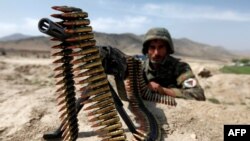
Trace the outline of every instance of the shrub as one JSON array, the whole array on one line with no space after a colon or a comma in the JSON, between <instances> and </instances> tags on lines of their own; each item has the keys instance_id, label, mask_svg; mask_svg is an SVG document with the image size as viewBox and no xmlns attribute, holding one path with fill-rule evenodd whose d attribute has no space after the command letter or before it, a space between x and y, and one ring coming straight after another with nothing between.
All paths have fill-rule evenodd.
<instances>
[{"instance_id":1,"label":"shrub","mask_svg":"<svg viewBox=\"0 0 250 141\"><path fill-rule=\"evenodd\" d=\"M212 103L216 104L220 104L220 101L218 99L214 98L208 98L208 102L209 101Z\"/></svg>"}]
</instances>

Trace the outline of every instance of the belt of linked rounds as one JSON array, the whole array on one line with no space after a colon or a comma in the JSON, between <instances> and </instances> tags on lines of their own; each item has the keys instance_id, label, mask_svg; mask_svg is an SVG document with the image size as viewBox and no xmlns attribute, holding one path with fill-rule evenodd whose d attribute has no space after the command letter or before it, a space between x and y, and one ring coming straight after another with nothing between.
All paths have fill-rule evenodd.
<instances>
[{"instance_id":1,"label":"belt of linked rounds","mask_svg":"<svg viewBox=\"0 0 250 141\"><path fill-rule=\"evenodd\" d=\"M104 71L98 49L95 46L96 42L90 24L87 13L78 8L63 6L54 6L53 9L62 13L56 14L52 14L51 16L61 20L56 22L54 28L48 19L41 20L42 23L40 28L44 33L51 28L53 28L49 34L53 34L54 38L52 39L60 42L61 43L52 47L54 53L51 55L57 58L54 62L58 66L54 69L55 73L55 78L58 80L56 84L58 88L56 91L61 122L63 125L62 130L64 131L62 136L65 141L75 141L78 136L78 123L76 107L76 85L80 85L79 91L90 90L80 97L84 98L89 97L83 104L89 103L90 106L83 109L89 111L88 116L90 116L89 121L92 122L92 127L96 127L96 130L102 138L102 140L126 140L126 137L116 110L112 96L109 87L106 75ZM59 31L62 27L63 31ZM78 82L75 81L77 78Z\"/></svg>"},{"instance_id":2,"label":"belt of linked rounds","mask_svg":"<svg viewBox=\"0 0 250 141\"><path fill-rule=\"evenodd\" d=\"M54 70L57 88L56 91L61 123L63 125L62 130L64 131L62 136L64 141L74 141L77 139L79 130L76 107L76 87L79 86L79 91L85 91L85 93L80 96L86 99L82 104L88 104L90 105L83 110L88 111L89 120L92 124L102 141L118 141L127 140L119 117L114 102L114 100L110 91L109 83L103 67L98 48L95 47L96 43L88 17L88 13L78 8L65 6L54 6L52 9L59 11L59 14L52 14L51 16L60 20L59 22L53 23L48 19L42 19L39 23L39 30L42 32L52 36L52 40L59 42L61 43L52 47L53 55L56 59L53 63L57 65ZM145 83L142 79L141 68L140 63L130 58L127 59L129 75L128 76L130 83L130 90L127 91L131 107L130 110L135 114L137 121L140 125L134 134L133 140L144 141L155 141L160 139L160 131L157 122L151 113L146 108L141 99L140 94L146 100L159 102L171 105L175 105L175 102L171 99L165 97L163 98L159 96L155 97L148 97L153 95L151 93L146 87Z\"/></svg>"},{"instance_id":3,"label":"belt of linked rounds","mask_svg":"<svg viewBox=\"0 0 250 141\"><path fill-rule=\"evenodd\" d=\"M129 108L131 112L135 115L135 119L139 126L137 129L137 133L133 134L136 140L142 141L146 140L147 141L159 141L161 138L161 132L160 128L156 119L149 110L145 106L141 97L143 90L142 92L141 85L143 84L141 62L138 60L132 57L128 57L127 60L128 80L127 95L129 102Z\"/></svg>"}]
</instances>

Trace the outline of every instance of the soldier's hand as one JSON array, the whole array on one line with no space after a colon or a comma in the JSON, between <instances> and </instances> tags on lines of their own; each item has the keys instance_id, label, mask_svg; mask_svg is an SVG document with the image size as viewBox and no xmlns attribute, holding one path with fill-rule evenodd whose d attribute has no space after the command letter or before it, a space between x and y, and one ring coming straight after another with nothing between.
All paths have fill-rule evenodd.
<instances>
[{"instance_id":1,"label":"soldier's hand","mask_svg":"<svg viewBox=\"0 0 250 141\"><path fill-rule=\"evenodd\" d=\"M130 83L129 79L125 79L124 82L125 87L126 91L129 91L130 89Z\"/></svg>"},{"instance_id":2,"label":"soldier's hand","mask_svg":"<svg viewBox=\"0 0 250 141\"><path fill-rule=\"evenodd\" d=\"M175 97L175 94L173 90L169 88L161 87L161 85L158 89L158 93L163 95L167 95L170 96Z\"/></svg>"},{"instance_id":3,"label":"soldier's hand","mask_svg":"<svg viewBox=\"0 0 250 141\"><path fill-rule=\"evenodd\" d=\"M155 92L159 92L157 91L161 88L160 84L157 83L153 81L149 82L148 86L150 90L154 91Z\"/></svg>"}]
</instances>

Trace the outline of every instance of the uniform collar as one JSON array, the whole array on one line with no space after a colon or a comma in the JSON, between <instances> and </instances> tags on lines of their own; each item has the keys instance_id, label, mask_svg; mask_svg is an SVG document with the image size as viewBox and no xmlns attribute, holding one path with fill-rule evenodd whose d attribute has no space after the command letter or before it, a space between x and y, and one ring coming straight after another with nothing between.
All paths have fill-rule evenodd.
<instances>
[{"instance_id":1,"label":"uniform collar","mask_svg":"<svg viewBox=\"0 0 250 141\"><path fill-rule=\"evenodd\" d=\"M153 71L157 71L151 67L149 58L147 56L146 63L146 70ZM167 55L169 56L166 56L162 62L161 61L160 66L162 66L171 60L171 56Z\"/></svg>"}]
</instances>

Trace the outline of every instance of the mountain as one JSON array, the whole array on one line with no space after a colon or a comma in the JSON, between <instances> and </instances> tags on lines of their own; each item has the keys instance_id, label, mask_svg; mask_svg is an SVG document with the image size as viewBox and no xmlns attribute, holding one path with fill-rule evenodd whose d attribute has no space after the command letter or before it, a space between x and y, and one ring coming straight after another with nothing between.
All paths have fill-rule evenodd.
<instances>
[{"instance_id":1,"label":"mountain","mask_svg":"<svg viewBox=\"0 0 250 141\"><path fill-rule=\"evenodd\" d=\"M95 38L97 41L97 45L105 45L119 48L120 49L125 52L130 53L137 53L137 54L141 52L142 39L141 37L134 34L129 33L119 34L109 34L105 33L95 32Z\"/></svg>"},{"instance_id":2,"label":"mountain","mask_svg":"<svg viewBox=\"0 0 250 141\"><path fill-rule=\"evenodd\" d=\"M235 56L234 54L222 47L213 46L196 42L186 38L182 38L180 39L173 39L174 46L175 50L175 55L181 56L194 57L202 59L222 60L227 59L234 58ZM140 54L142 46L143 36L140 36L132 34L127 33L125 34L112 34L100 33L96 33L95 36L98 45L109 45L115 47L117 47L122 50L128 53L135 54L135 53Z\"/></svg>"},{"instance_id":3,"label":"mountain","mask_svg":"<svg viewBox=\"0 0 250 141\"><path fill-rule=\"evenodd\" d=\"M207 59L218 60L222 60L230 58L233 58L235 55L230 52L222 47L217 47L209 45L196 42L186 38L181 38L183 39L173 39L174 44L175 48L175 55L182 56L193 57ZM129 33L119 34L111 34L96 32L94 32L95 36L95 38L97 41L97 45L102 45L115 47L129 54L141 54L142 42L142 37L144 37L140 35L140 36L133 34ZM45 52L49 53L51 49L51 45L52 46L58 43L59 42L55 42L51 41L49 37L40 36L37 36L33 37L29 37L24 39L12 40L1 42L0 43L0 50L3 50L7 52L15 51L16 52L20 51L37 52Z\"/></svg>"},{"instance_id":4,"label":"mountain","mask_svg":"<svg viewBox=\"0 0 250 141\"><path fill-rule=\"evenodd\" d=\"M235 57L236 54L234 54L222 47L217 46L213 46L201 43L195 42L191 40L186 38L181 38L183 39L175 39L173 40L176 51L176 54L182 56L196 57L199 58L217 60L223 60L223 59Z\"/></svg>"},{"instance_id":5,"label":"mountain","mask_svg":"<svg viewBox=\"0 0 250 141\"><path fill-rule=\"evenodd\" d=\"M22 34L20 33L17 33L13 34L0 38L0 41L12 41L26 39L31 37L32 36Z\"/></svg>"}]
</instances>

